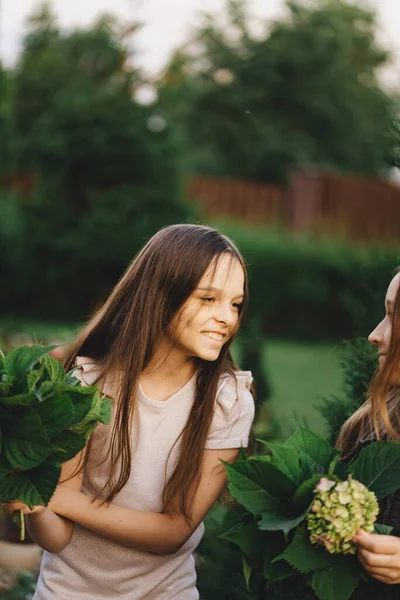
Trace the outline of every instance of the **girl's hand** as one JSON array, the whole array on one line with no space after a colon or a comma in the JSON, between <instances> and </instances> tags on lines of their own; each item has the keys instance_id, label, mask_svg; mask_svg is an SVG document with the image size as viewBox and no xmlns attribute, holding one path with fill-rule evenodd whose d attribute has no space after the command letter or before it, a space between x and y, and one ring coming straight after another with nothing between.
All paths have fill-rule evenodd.
<instances>
[{"instance_id":1,"label":"girl's hand","mask_svg":"<svg viewBox=\"0 0 400 600\"><path fill-rule=\"evenodd\" d=\"M45 506L36 506L31 510L27 505L23 503L18 500L14 500L16 501L2 503L2 507L3 511L9 514L13 514L16 511L22 510L24 515L37 514L45 510Z\"/></svg>"},{"instance_id":2,"label":"girl's hand","mask_svg":"<svg viewBox=\"0 0 400 600\"><path fill-rule=\"evenodd\" d=\"M364 530L360 530L353 540L357 548L357 555L360 562L367 572L373 577L386 584L400 584L400 538L389 535L368 534Z\"/></svg>"}]
</instances>

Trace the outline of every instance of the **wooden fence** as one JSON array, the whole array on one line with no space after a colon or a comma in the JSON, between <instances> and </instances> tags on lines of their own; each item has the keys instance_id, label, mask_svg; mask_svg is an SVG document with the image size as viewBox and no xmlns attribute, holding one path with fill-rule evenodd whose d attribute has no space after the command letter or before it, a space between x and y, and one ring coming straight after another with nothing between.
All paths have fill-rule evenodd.
<instances>
[{"instance_id":1,"label":"wooden fence","mask_svg":"<svg viewBox=\"0 0 400 600\"><path fill-rule=\"evenodd\" d=\"M286 204L287 190L283 187L248 181L244 181L221 178L193 177L189 182L187 192L188 198L200 204L206 217L210 218L219 217L230 217L249 224L267 225L273 223L280 223L286 220Z\"/></svg>"},{"instance_id":2,"label":"wooden fence","mask_svg":"<svg viewBox=\"0 0 400 600\"><path fill-rule=\"evenodd\" d=\"M337 174L313 171L296 171L293 175L287 187L254 182L222 178L194 177L190 179L187 188L187 195L190 200L200 204L206 218L229 218L246 224L258 226L279 225L296 232L317 236L326 235L343 238L353 241L400 245L400 186L379 179L345 176ZM36 188L36 178L33 173L18 175L13 174L0 176L0 188L13 189L25 195L31 194Z\"/></svg>"},{"instance_id":3,"label":"wooden fence","mask_svg":"<svg viewBox=\"0 0 400 600\"><path fill-rule=\"evenodd\" d=\"M192 201L200 203L206 217L225 217L258 226L272 225L278 223L295 232L323 236L341 237L356 242L373 242L387 244L400 244L400 187L384 180L370 178L352 177L329 173L298 171L293 174L289 186L284 187L218 178L195 178L190 181L188 187L188 196Z\"/></svg>"}]
</instances>

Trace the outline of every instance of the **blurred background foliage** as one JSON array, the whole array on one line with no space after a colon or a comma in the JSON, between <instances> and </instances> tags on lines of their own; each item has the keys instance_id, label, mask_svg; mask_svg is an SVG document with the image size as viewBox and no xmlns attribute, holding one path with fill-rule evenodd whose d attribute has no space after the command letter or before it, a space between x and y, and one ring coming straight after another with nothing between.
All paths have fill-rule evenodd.
<instances>
[{"instance_id":1,"label":"blurred background foliage","mask_svg":"<svg viewBox=\"0 0 400 600\"><path fill-rule=\"evenodd\" d=\"M5 349L36 338L44 342L70 343L78 327L104 300L136 252L159 227L176 222L207 222L232 237L245 257L249 269L251 292L249 317L234 351L242 367L254 371L258 395L255 436L274 438L286 436L300 421L334 440L342 423L363 400L377 360L364 340L372 327L382 318L385 289L400 259L399 244L357 244L346 238L299 236L279 226L257 227L232 219L212 220L187 195L187 184L194 175L232 178L272 184L288 184L294 169L320 169L336 173L388 178L400 167L399 90L384 87L379 73L390 60L390 53L377 42L377 20L374 11L362 4L343 0L286 1L286 11L278 21L261 23L254 32L245 0L228 0L221 21L205 14L185 44L177 49L163 73L151 80L136 67L135 42L141 24L121 22L106 14L89 27L63 31L49 5L39 6L29 21L22 51L14 68L0 67L0 326L0 344ZM233 545L216 537L224 511L218 506L208 518L206 535L198 552L199 584L202 599L274 600L257 582L247 590L241 572L242 565ZM147 85L155 92L155 101L144 105L139 94ZM283 587L278 600L301 597ZM7 597L23 598L31 584L28 578L20 595Z\"/></svg>"}]
</instances>

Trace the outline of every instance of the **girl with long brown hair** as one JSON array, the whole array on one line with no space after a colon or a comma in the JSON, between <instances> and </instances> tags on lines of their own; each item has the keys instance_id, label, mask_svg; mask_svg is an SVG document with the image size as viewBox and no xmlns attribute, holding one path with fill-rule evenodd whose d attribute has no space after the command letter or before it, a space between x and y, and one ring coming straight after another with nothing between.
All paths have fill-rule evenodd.
<instances>
[{"instance_id":1,"label":"girl with long brown hair","mask_svg":"<svg viewBox=\"0 0 400 600\"><path fill-rule=\"evenodd\" d=\"M175 225L159 231L138 254L105 303L83 329L70 349L64 365L69 369L76 366L76 373L84 384L97 383L112 402L112 423L108 426L98 426L83 454L64 466L60 483L48 507L29 508L17 502L3 505L9 512L23 508L31 536L45 550L35 600L112 600L193 600L198 598L193 553L203 534L203 519L219 496L225 482L225 470L220 461L234 462L241 447L247 446L254 412L250 372L239 371L231 356L230 347L242 319L248 295L247 275L243 259L233 242L212 228L196 225Z\"/></svg>"},{"instance_id":2,"label":"girl with long brown hair","mask_svg":"<svg viewBox=\"0 0 400 600\"><path fill-rule=\"evenodd\" d=\"M385 316L367 339L376 346L379 354L379 368L372 381L366 401L344 425L338 439L337 446L342 452L343 459L352 457L365 445L376 439L400 440L400 290L400 272L390 281L385 300ZM392 526L393 530L391 535L376 535L360 531L354 539L358 549L358 558L370 577L366 583L358 588L353 598L361 600L392 600L400 598L400 490L387 498L381 503L379 519L381 523Z\"/></svg>"}]
</instances>

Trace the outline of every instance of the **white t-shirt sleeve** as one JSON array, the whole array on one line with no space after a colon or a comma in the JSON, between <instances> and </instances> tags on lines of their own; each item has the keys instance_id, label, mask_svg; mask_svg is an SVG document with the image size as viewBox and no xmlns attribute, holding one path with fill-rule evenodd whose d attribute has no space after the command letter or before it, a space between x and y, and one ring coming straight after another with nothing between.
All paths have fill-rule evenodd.
<instances>
[{"instance_id":1,"label":"white t-shirt sleeve","mask_svg":"<svg viewBox=\"0 0 400 600\"><path fill-rule=\"evenodd\" d=\"M207 449L225 449L247 447L249 442L249 435L254 418L255 408L253 396L251 390L252 376L250 372L236 372L234 377L230 375L224 375L221 379L218 388L213 419L209 432L205 447Z\"/></svg>"},{"instance_id":2,"label":"white t-shirt sleeve","mask_svg":"<svg viewBox=\"0 0 400 600\"><path fill-rule=\"evenodd\" d=\"M82 386L90 386L96 384L99 374L99 368L93 360L93 359L86 357L76 356L76 366L73 373L74 377L78 379Z\"/></svg>"}]
</instances>

